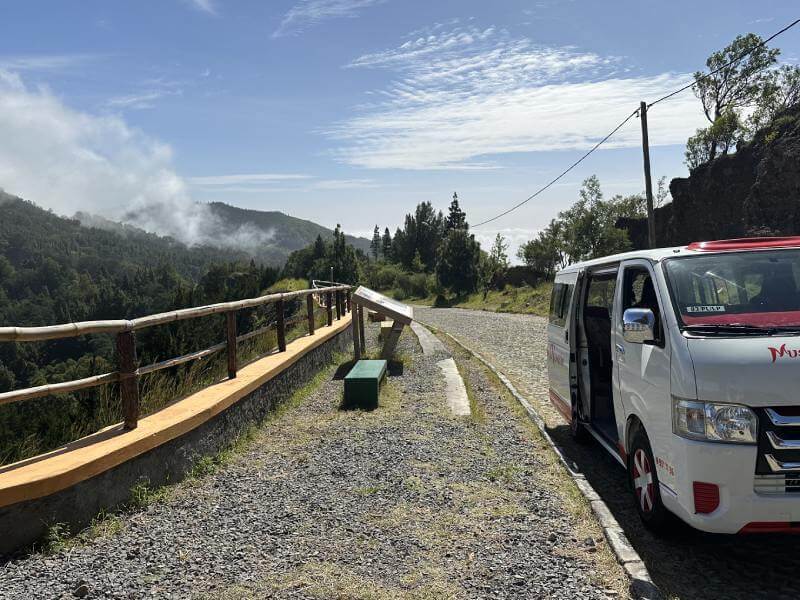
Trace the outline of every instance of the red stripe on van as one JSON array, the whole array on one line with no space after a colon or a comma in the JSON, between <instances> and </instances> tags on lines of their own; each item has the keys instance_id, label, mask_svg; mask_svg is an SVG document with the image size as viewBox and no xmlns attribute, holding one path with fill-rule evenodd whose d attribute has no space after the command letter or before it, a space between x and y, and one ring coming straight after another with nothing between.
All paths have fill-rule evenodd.
<instances>
[{"instance_id":1,"label":"red stripe on van","mask_svg":"<svg viewBox=\"0 0 800 600\"><path fill-rule=\"evenodd\" d=\"M721 251L744 250L753 250L775 248L795 247L800 246L800 237L795 236L791 237L760 237L707 241L692 242L687 247L688 250L699 251Z\"/></svg>"},{"instance_id":2,"label":"red stripe on van","mask_svg":"<svg viewBox=\"0 0 800 600\"><path fill-rule=\"evenodd\" d=\"M551 388L549 391L550 400L553 405L558 411L565 419L570 424L572 419L571 412L571 408L570 404L563 399Z\"/></svg>"},{"instance_id":3,"label":"red stripe on van","mask_svg":"<svg viewBox=\"0 0 800 600\"><path fill-rule=\"evenodd\" d=\"M785 533L800 534L800 523L792 522L751 522L744 526L739 532L741 534L764 533Z\"/></svg>"}]
</instances>

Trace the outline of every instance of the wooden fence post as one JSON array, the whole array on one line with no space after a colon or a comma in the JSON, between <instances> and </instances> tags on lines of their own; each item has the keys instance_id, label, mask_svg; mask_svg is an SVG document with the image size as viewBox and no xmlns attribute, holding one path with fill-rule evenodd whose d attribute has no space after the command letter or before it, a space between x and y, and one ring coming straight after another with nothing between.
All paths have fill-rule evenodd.
<instances>
[{"instance_id":1,"label":"wooden fence post","mask_svg":"<svg viewBox=\"0 0 800 600\"><path fill-rule=\"evenodd\" d=\"M285 321L284 308L284 302L283 299L276 301L277 325L277 332L278 348L280 352L286 351Z\"/></svg>"},{"instance_id":2,"label":"wooden fence post","mask_svg":"<svg viewBox=\"0 0 800 600\"><path fill-rule=\"evenodd\" d=\"M360 340L358 325L356 318L358 307L356 304L352 313L351 323L352 327L352 334L354 350L354 357L355 361L359 361L361 359L362 351Z\"/></svg>"},{"instance_id":3,"label":"wooden fence post","mask_svg":"<svg viewBox=\"0 0 800 600\"><path fill-rule=\"evenodd\" d=\"M352 312L351 295L351 291L347 289L346 296L346 312L348 313Z\"/></svg>"},{"instance_id":4,"label":"wooden fence post","mask_svg":"<svg viewBox=\"0 0 800 600\"><path fill-rule=\"evenodd\" d=\"M360 343L362 348L366 348L365 332L364 317L364 308L362 305L358 305L358 314L357 316L358 328L360 335Z\"/></svg>"},{"instance_id":5,"label":"wooden fence post","mask_svg":"<svg viewBox=\"0 0 800 600\"><path fill-rule=\"evenodd\" d=\"M120 393L125 429L130 430L135 429L138 425L139 412L140 408L137 368L137 359L134 333L129 330L118 333L116 340L118 363L118 368L121 376L120 387Z\"/></svg>"},{"instance_id":6,"label":"wooden fence post","mask_svg":"<svg viewBox=\"0 0 800 600\"><path fill-rule=\"evenodd\" d=\"M308 329L309 335L314 335L315 329L315 324L314 305L313 294L308 294L306 297L307 312L308 322Z\"/></svg>"},{"instance_id":7,"label":"wooden fence post","mask_svg":"<svg viewBox=\"0 0 800 600\"><path fill-rule=\"evenodd\" d=\"M341 291L337 290L335 293L336 316L336 320L341 320L342 312Z\"/></svg>"},{"instance_id":8,"label":"wooden fence post","mask_svg":"<svg viewBox=\"0 0 800 600\"><path fill-rule=\"evenodd\" d=\"M327 318L327 322L328 326L332 326L333 320L332 294L329 290L326 294L326 302Z\"/></svg>"},{"instance_id":9,"label":"wooden fence post","mask_svg":"<svg viewBox=\"0 0 800 600\"><path fill-rule=\"evenodd\" d=\"M230 311L226 313L226 346L228 369L228 377L231 379L236 378L237 372L237 340L236 311Z\"/></svg>"}]
</instances>

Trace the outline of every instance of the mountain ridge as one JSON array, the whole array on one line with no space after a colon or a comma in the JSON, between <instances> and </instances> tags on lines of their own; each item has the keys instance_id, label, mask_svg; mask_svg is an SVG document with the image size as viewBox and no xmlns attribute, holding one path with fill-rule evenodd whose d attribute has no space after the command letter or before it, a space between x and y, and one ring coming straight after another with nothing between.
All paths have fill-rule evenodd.
<instances>
[{"instance_id":1,"label":"mountain ridge","mask_svg":"<svg viewBox=\"0 0 800 600\"><path fill-rule=\"evenodd\" d=\"M195 244L186 243L171 236L149 231L137 224L140 220L153 221L152 216L160 211L161 207L144 208L127 214L124 219L118 221L86 211L77 211L73 217L85 226L113 232L125 236L135 233L147 233L191 248L198 246L218 247L226 251L241 252L266 265L279 267L284 265L290 254L312 244L319 235L326 241L333 239L335 231L312 221L292 216L280 211L264 211L253 209L245 209L221 202L214 202L202 205L207 211L208 217L203 224L203 241ZM346 242L365 252L369 251L370 239L346 235Z\"/></svg>"}]
</instances>

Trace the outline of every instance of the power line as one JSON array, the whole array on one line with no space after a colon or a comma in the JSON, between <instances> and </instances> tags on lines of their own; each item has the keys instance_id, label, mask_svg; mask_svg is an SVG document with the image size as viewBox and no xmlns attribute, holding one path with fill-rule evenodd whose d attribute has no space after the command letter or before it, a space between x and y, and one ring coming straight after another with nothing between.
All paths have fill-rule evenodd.
<instances>
[{"instance_id":1,"label":"power line","mask_svg":"<svg viewBox=\"0 0 800 600\"><path fill-rule=\"evenodd\" d=\"M608 134L577 160L555 178L521 202L501 213L489 219L473 225L473 229L492 222L505 216L521 207L548 189L577 166L609 139L632 118L640 113L638 107ZM690 83L662 97L647 105L647 109L674 96L696 85L698 81L708 78L744 58L753 52L800 23L800 18L785 27L720 67L702 76Z\"/></svg>"},{"instance_id":2,"label":"power line","mask_svg":"<svg viewBox=\"0 0 800 600\"><path fill-rule=\"evenodd\" d=\"M494 217L472 226L472 228L481 226L496 220L510 213L528 202L549 188L578 165L596 150L638 113L640 109L636 109L627 117L621 122L608 134L577 160L555 178L523 201Z\"/></svg>"},{"instance_id":3,"label":"power line","mask_svg":"<svg viewBox=\"0 0 800 600\"><path fill-rule=\"evenodd\" d=\"M706 79L725 69L746 57L757 49L764 46L769 42L788 30L800 23L800 18L793 22L766 39L755 45L727 63L708 73L700 77L692 82L648 104L647 109L684 91L695 86L698 82Z\"/></svg>"}]
</instances>

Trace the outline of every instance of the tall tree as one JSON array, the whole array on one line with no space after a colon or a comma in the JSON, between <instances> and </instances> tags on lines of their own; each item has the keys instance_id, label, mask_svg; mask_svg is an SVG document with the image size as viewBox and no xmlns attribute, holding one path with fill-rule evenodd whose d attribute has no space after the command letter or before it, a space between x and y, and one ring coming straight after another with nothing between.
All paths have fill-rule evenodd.
<instances>
[{"instance_id":1,"label":"tall tree","mask_svg":"<svg viewBox=\"0 0 800 600\"><path fill-rule=\"evenodd\" d=\"M418 204L413 214L406 214L403 230L398 229L392 242L393 258L407 269L412 269L412 263L416 254L418 253L426 271L431 271L435 268L437 248L442 237L444 229L444 218L441 212L436 212L430 202L423 202Z\"/></svg>"},{"instance_id":2,"label":"tall tree","mask_svg":"<svg viewBox=\"0 0 800 600\"><path fill-rule=\"evenodd\" d=\"M480 267L480 276L484 300L491 288L497 287L509 269L509 263L507 254L508 244L500 233L498 233L488 255L483 255Z\"/></svg>"},{"instance_id":3,"label":"tall tree","mask_svg":"<svg viewBox=\"0 0 800 600\"><path fill-rule=\"evenodd\" d=\"M630 243L625 230L615 228L616 221L622 216L629 216L636 213L636 207L620 197L604 202L598 178L594 174L583 182L579 195L579 200L569 209L558 214L564 224L565 234L565 252L573 262L612 254L629 249Z\"/></svg>"},{"instance_id":4,"label":"tall tree","mask_svg":"<svg viewBox=\"0 0 800 600\"><path fill-rule=\"evenodd\" d=\"M775 64L780 51L763 45L763 40L757 34L738 35L728 46L712 54L706 61L709 75L696 71L693 90L702 103L703 111L710 125L706 128L697 130L687 143L686 161L690 168L714 158L719 154L727 154L734 146L743 133L741 123L741 111L755 107L773 78L771 67Z\"/></svg>"},{"instance_id":5,"label":"tall tree","mask_svg":"<svg viewBox=\"0 0 800 600\"><path fill-rule=\"evenodd\" d=\"M382 239L382 253L384 260L388 262L392 259L393 255L392 248L392 239L389 228L386 226Z\"/></svg>"},{"instance_id":6,"label":"tall tree","mask_svg":"<svg viewBox=\"0 0 800 600\"><path fill-rule=\"evenodd\" d=\"M372 255L374 262L378 260L381 248L381 239L380 232L377 223L374 228L373 235L370 245L370 251Z\"/></svg>"},{"instance_id":7,"label":"tall tree","mask_svg":"<svg viewBox=\"0 0 800 600\"><path fill-rule=\"evenodd\" d=\"M448 231L452 229L468 229L465 212L461 210L457 194L458 193L454 192L445 223L445 229Z\"/></svg>"},{"instance_id":8,"label":"tall tree","mask_svg":"<svg viewBox=\"0 0 800 600\"><path fill-rule=\"evenodd\" d=\"M326 255L326 245L321 235L319 233L314 243L313 250L312 258L315 260L322 258Z\"/></svg>"},{"instance_id":9,"label":"tall tree","mask_svg":"<svg viewBox=\"0 0 800 600\"><path fill-rule=\"evenodd\" d=\"M442 243L436 267L436 275L439 282L445 287L458 294L468 293L476 290L479 277L480 247L471 234L465 228L455 228L448 231Z\"/></svg>"},{"instance_id":10,"label":"tall tree","mask_svg":"<svg viewBox=\"0 0 800 600\"><path fill-rule=\"evenodd\" d=\"M790 107L800 103L800 65L783 65L772 72L769 82L764 88L758 101L757 108L747 120L746 127L748 134L752 136L757 130L767 125L778 115Z\"/></svg>"},{"instance_id":11,"label":"tall tree","mask_svg":"<svg viewBox=\"0 0 800 600\"><path fill-rule=\"evenodd\" d=\"M517 256L527 265L544 277L549 279L555 276L556 271L567 266L568 260L565 250L563 222L554 218L547 227L538 233L537 237L524 244L519 248Z\"/></svg>"}]
</instances>

